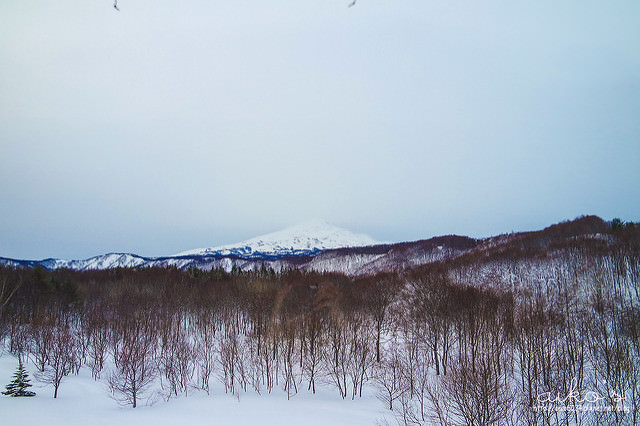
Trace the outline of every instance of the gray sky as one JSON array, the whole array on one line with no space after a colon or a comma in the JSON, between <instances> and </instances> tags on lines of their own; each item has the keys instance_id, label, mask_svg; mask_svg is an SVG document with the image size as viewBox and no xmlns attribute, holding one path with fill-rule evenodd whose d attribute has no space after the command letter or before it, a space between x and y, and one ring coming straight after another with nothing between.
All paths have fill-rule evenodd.
<instances>
[{"instance_id":1,"label":"gray sky","mask_svg":"<svg viewBox=\"0 0 640 426\"><path fill-rule=\"evenodd\" d=\"M347 8L348 0L120 0L118 13L110 0L5 0L0 7L0 256L22 258L83 258L116 250L152 256L233 242L315 218L387 241L413 240L452 233L481 237L505 232L535 229L583 214L640 221L640 3L636 0L465 0L359 0L355 7Z\"/></svg>"}]
</instances>

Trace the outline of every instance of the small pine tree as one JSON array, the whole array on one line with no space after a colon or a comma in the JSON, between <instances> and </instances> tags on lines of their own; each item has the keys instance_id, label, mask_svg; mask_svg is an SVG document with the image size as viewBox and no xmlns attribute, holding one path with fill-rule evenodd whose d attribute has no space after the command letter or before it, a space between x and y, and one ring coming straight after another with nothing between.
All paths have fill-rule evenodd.
<instances>
[{"instance_id":1,"label":"small pine tree","mask_svg":"<svg viewBox=\"0 0 640 426\"><path fill-rule=\"evenodd\" d=\"M619 230L624 228L625 224L620 218L614 218L611 222L611 228L614 230Z\"/></svg>"},{"instance_id":2,"label":"small pine tree","mask_svg":"<svg viewBox=\"0 0 640 426\"><path fill-rule=\"evenodd\" d=\"M6 391L1 393L5 394L4 395L16 397L29 397L37 395L33 391L28 391L27 388L32 386L29 382L28 375L21 362L19 362L19 365L12 382L6 386Z\"/></svg>"}]
</instances>

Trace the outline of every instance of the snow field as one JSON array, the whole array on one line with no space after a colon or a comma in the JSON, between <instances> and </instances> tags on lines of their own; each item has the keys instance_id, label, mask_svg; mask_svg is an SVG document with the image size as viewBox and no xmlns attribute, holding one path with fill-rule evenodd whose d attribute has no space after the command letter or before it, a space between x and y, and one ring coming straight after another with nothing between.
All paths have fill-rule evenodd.
<instances>
[{"instance_id":1,"label":"snow field","mask_svg":"<svg viewBox=\"0 0 640 426\"><path fill-rule=\"evenodd\" d=\"M37 396L30 398L16 398L0 395L0 424L23 424L26 417L31 425L99 426L106 425L166 426L185 425L299 425L318 426L331 425L370 426L385 422L385 416L390 419L390 412L384 409L383 404L372 394L363 395L362 399L342 400L334 389L320 387L315 395L306 391L304 384L300 387L300 392L289 400L281 389L275 388L271 394L265 393L259 395L253 392L240 393L238 397L224 393L224 387L213 379L211 395L199 390L191 390L188 397L182 396L165 401L159 394L159 389L147 402L134 409L129 406L121 406L111 397L104 374L99 381L92 380L90 368L82 367L78 375L71 374L64 379L60 387L57 400L53 398L53 387L38 381L34 374L36 369L30 361L24 363ZM0 387L4 390L5 385L9 383L18 365L17 358L5 351L0 354Z\"/></svg>"}]
</instances>

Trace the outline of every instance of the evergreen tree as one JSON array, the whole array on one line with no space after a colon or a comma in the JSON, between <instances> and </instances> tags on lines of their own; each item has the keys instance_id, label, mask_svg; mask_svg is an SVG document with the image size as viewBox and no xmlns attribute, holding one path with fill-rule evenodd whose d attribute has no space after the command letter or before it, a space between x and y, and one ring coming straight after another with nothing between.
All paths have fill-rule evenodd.
<instances>
[{"instance_id":1,"label":"evergreen tree","mask_svg":"<svg viewBox=\"0 0 640 426\"><path fill-rule=\"evenodd\" d=\"M33 391L28 391L27 388L32 386L29 382L28 375L21 362L19 362L19 365L12 382L6 386L6 391L1 393L8 396L19 397L25 396L26 397L34 396L36 395Z\"/></svg>"}]
</instances>

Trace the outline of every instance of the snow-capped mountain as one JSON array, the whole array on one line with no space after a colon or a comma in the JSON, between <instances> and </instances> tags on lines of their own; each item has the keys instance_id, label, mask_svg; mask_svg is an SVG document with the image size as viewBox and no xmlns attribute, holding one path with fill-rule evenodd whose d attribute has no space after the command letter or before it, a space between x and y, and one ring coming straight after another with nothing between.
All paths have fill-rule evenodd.
<instances>
[{"instance_id":1,"label":"snow-capped mountain","mask_svg":"<svg viewBox=\"0 0 640 426\"><path fill-rule=\"evenodd\" d=\"M121 267L135 267L140 266L146 263L148 259L136 255L124 253L111 253L94 257L84 260L62 261L60 265L56 265L55 269L63 267L79 270L106 269L109 269Z\"/></svg>"},{"instance_id":2,"label":"snow-capped mountain","mask_svg":"<svg viewBox=\"0 0 640 426\"><path fill-rule=\"evenodd\" d=\"M554 225L539 231L503 235L479 240L467 237L451 235L410 242L386 244L380 243L365 235L361 235L321 222L303 224L234 244L186 251L173 256L157 257L145 257L123 253L111 253L82 260L45 259L41 260L19 260L0 257L0 265L31 268L38 265L48 269L68 268L78 270L148 267L175 267L181 269L196 268L206 271L221 268L227 271L235 269L243 271L257 270L266 267L277 271L295 268L300 270L322 272L337 272L352 276L370 275L381 272L396 272L432 263L452 260L474 264L478 258L500 260L530 256L538 249L546 258L549 247L563 247L573 244L613 244L616 236L610 233L610 225L595 216L589 216Z\"/></svg>"},{"instance_id":3,"label":"snow-capped mountain","mask_svg":"<svg viewBox=\"0 0 640 426\"><path fill-rule=\"evenodd\" d=\"M191 250L180 253L174 256L194 256L219 255L226 256L233 255L245 257L307 255L330 249L367 246L380 244L369 236L362 234L356 234L345 229L330 225L324 222L308 222L279 231L260 236L235 244Z\"/></svg>"},{"instance_id":4,"label":"snow-capped mountain","mask_svg":"<svg viewBox=\"0 0 640 426\"><path fill-rule=\"evenodd\" d=\"M68 268L78 270L96 270L116 268L149 267L161 267L174 266L184 269L194 266L201 269L222 268L229 270L234 266L244 269L251 269L265 264L278 269L292 266L309 259L303 259L331 249L371 246L379 243L367 235L353 233L345 229L333 226L323 222L309 222L234 244L186 251L172 256L150 258L126 253L110 253L82 260L46 259L38 261L0 258L0 265L15 267L33 267L38 264L47 269L55 269ZM287 257L296 259L283 260Z\"/></svg>"},{"instance_id":5,"label":"snow-capped mountain","mask_svg":"<svg viewBox=\"0 0 640 426\"><path fill-rule=\"evenodd\" d=\"M0 258L0 265L4 265L12 267L27 267L31 268L38 265L50 270L66 268L77 270L88 270L120 268L130 268L144 265L152 259L144 258L136 255L124 253L110 253L81 260L70 260L50 258L38 261L32 260L18 260L14 259Z\"/></svg>"}]
</instances>

